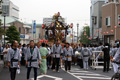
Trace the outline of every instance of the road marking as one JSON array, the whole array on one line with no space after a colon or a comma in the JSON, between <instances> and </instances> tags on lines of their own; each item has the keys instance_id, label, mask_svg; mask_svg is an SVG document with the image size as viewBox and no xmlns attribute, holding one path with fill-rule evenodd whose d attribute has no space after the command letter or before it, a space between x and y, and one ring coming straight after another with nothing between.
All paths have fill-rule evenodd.
<instances>
[{"instance_id":1,"label":"road marking","mask_svg":"<svg viewBox=\"0 0 120 80\"><path fill-rule=\"evenodd\" d=\"M73 74L77 75L75 74L86 75L91 75L98 76L102 76L99 74L94 74L82 73L71 73Z\"/></svg>"},{"instance_id":2,"label":"road marking","mask_svg":"<svg viewBox=\"0 0 120 80\"><path fill-rule=\"evenodd\" d=\"M71 72L66 72L68 73L80 80L89 79L93 79L100 80L98 79L106 80L110 80L111 78L111 77L99 74L97 74L93 72L88 71L84 71L80 69L74 68L72 68ZM63 70L64 70L64 69L63 68Z\"/></svg>"},{"instance_id":3,"label":"road marking","mask_svg":"<svg viewBox=\"0 0 120 80\"><path fill-rule=\"evenodd\" d=\"M39 75L41 76L37 76L37 79L43 78L44 77L51 78L55 80L63 80L63 79L58 77L47 75ZM31 80L34 80L34 78L31 78Z\"/></svg>"},{"instance_id":4,"label":"road marking","mask_svg":"<svg viewBox=\"0 0 120 80\"><path fill-rule=\"evenodd\" d=\"M68 73L74 77L80 80L84 80L78 76L74 76L76 75L69 73L71 72L66 72Z\"/></svg>"},{"instance_id":5,"label":"road marking","mask_svg":"<svg viewBox=\"0 0 120 80\"><path fill-rule=\"evenodd\" d=\"M110 80L112 78L101 77L97 77L85 76L78 76L81 78L93 79L103 79L104 80L105 79Z\"/></svg>"},{"instance_id":6,"label":"road marking","mask_svg":"<svg viewBox=\"0 0 120 80\"><path fill-rule=\"evenodd\" d=\"M75 71L71 70L71 72L82 72L87 73L89 71Z\"/></svg>"},{"instance_id":7,"label":"road marking","mask_svg":"<svg viewBox=\"0 0 120 80\"><path fill-rule=\"evenodd\" d=\"M74 74L69 73L71 72L67 72L67 73L80 80L84 80L83 79L79 77L74 75ZM64 71L65 71L63 67L62 69Z\"/></svg>"},{"instance_id":8,"label":"road marking","mask_svg":"<svg viewBox=\"0 0 120 80\"><path fill-rule=\"evenodd\" d=\"M79 72L81 72L78 74L82 74L80 73L83 72L86 74L87 73L92 74L96 74L96 73L88 71L78 71L71 70L71 74L72 73L78 72L76 74ZM100 74L99 75L106 77L110 77L105 75ZM81 70L80 68L79 70ZM97 73L97 75L98 75L98 74Z\"/></svg>"}]
</instances>

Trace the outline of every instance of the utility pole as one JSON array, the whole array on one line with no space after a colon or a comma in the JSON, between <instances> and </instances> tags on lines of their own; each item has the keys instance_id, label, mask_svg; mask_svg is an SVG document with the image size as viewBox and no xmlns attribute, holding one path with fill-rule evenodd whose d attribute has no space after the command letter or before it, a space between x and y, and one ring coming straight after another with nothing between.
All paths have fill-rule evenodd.
<instances>
[{"instance_id":1,"label":"utility pole","mask_svg":"<svg viewBox=\"0 0 120 80\"><path fill-rule=\"evenodd\" d=\"M73 44L75 41L75 30L74 33L74 39Z\"/></svg>"},{"instance_id":2,"label":"utility pole","mask_svg":"<svg viewBox=\"0 0 120 80\"><path fill-rule=\"evenodd\" d=\"M72 29L72 44L73 42L73 27Z\"/></svg>"},{"instance_id":3,"label":"utility pole","mask_svg":"<svg viewBox=\"0 0 120 80\"><path fill-rule=\"evenodd\" d=\"M117 1L115 0L115 26L117 26L117 18L118 20L117 16L117 12L118 14L117 9ZM115 31L115 42L117 38L116 36L117 36L116 32L116 28Z\"/></svg>"},{"instance_id":4,"label":"utility pole","mask_svg":"<svg viewBox=\"0 0 120 80\"><path fill-rule=\"evenodd\" d=\"M77 44L78 42L78 36L79 24L77 22Z\"/></svg>"},{"instance_id":5,"label":"utility pole","mask_svg":"<svg viewBox=\"0 0 120 80\"><path fill-rule=\"evenodd\" d=\"M0 16L2 13L2 5L3 1L1 0L0 1ZM2 22L1 18L0 21L0 27L2 23ZM1 43L3 43L1 38L0 42L1 40Z\"/></svg>"},{"instance_id":6,"label":"utility pole","mask_svg":"<svg viewBox=\"0 0 120 80\"><path fill-rule=\"evenodd\" d=\"M99 26L98 28L98 45L99 43Z\"/></svg>"},{"instance_id":7,"label":"utility pole","mask_svg":"<svg viewBox=\"0 0 120 80\"><path fill-rule=\"evenodd\" d=\"M33 23L34 21L32 19L32 38L34 41L33 29Z\"/></svg>"},{"instance_id":8,"label":"utility pole","mask_svg":"<svg viewBox=\"0 0 120 80\"><path fill-rule=\"evenodd\" d=\"M6 19L6 13L4 11L4 33L5 31L5 22L6 24L5 20L6 21L5 17ZM5 44L5 33L4 35L4 46Z\"/></svg>"}]
</instances>

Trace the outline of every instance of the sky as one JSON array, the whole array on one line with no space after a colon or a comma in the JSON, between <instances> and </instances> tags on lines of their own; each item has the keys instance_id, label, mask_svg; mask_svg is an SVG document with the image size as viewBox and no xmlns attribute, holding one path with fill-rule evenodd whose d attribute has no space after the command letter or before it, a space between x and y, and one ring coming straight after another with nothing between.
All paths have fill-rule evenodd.
<instances>
[{"instance_id":1,"label":"sky","mask_svg":"<svg viewBox=\"0 0 120 80\"><path fill-rule=\"evenodd\" d=\"M21 19L25 22L33 23L32 22L32 20L36 20L37 23L41 23L42 25L43 19L43 18L50 17L52 17L55 13L60 12L61 16L66 19L67 24L69 24L73 23L74 27L74 31L78 30L77 29L77 23L79 23L79 30L83 30L82 29L85 23L90 24L90 4L91 6L90 0L11 0L14 4L18 6L20 10L19 15L20 15L20 19Z\"/></svg>"}]
</instances>

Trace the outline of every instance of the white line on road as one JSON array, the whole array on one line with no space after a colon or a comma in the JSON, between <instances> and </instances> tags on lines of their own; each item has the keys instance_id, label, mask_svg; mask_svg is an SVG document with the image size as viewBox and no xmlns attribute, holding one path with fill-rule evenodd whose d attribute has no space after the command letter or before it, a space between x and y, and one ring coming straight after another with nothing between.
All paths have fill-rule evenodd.
<instances>
[{"instance_id":1,"label":"white line on road","mask_svg":"<svg viewBox=\"0 0 120 80\"><path fill-rule=\"evenodd\" d=\"M80 80L84 80L84 78L89 79L97 79L95 80L99 79L106 80L110 80L111 78L111 77L99 74L97 74L93 72L87 71L82 71L84 70L80 71L82 69L78 69L72 68L71 72L66 72L68 73ZM64 70L64 69L63 68L63 70ZM78 74L78 75L77 76L77 74Z\"/></svg>"},{"instance_id":2,"label":"white line on road","mask_svg":"<svg viewBox=\"0 0 120 80\"><path fill-rule=\"evenodd\" d=\"M81 75L82 72L92 74L96 74L96 73L88 71L79 71L82 69L78 69L80 70L78 71L71 70L71 73L78 72L80 72ZM105 75L100 74L99 75L106 77L110 77Z\"/></svg>"},{"instance_id":3,"label":"white line on road","mask_svg":"<svg viewBox=\"0 0 120 80\"><path fill-rule=\"evenodd\" d=\"M36 78L38 79L45 77L50 78L51 78L55 80L63 80L63 79L58 77L47 75L41 75ZM31 78L31 80L34 80L34 78Z\"/></svg>"},{"instance_id":4,"label":"white line on road","mask_svg":"<svg viewBox=\"0 0 120 80\"><path fill-rule=\"evenodd\" d=\"M88 71L75 71L71 70L71 72L81 72L88 73Z\"/></svg>"},{"instance_id":5,"label":"white line on road","mask_svg":"<svg viewBox=\"0 0 120 80\"><path fill-rule=\"evenodd\" d=\"M79 77L74 75L74 74L69 73L71 72L67 72L67 73L80 80L84 80L83 79ZM64 71L65 71L63 68L61 69Z\"/></svg>"},{"instance_id":6,"label":"white line on road","mask_svg":"<svg viewBox=\"0 0 120 80\"><path fill-rule=\"evenodd\" d=\"M75 74L86 75L91 75L98 76L102 76L99 74L94 74L82 73L71 73L73 74L77 75Z\"/></svg>"},{"instance_id":7,"label":"white line on road","mask_svg":"<svg viewBox=\"0 0 120 80\"><path fill-rule=\"evenodd\" d=\"M81 78L93 79L101 79L106 80L104 79L110 80L112 78L107 77L109 78L101 77L96 77L84 76L77 76Z\"/></svg>"}]
</instances>

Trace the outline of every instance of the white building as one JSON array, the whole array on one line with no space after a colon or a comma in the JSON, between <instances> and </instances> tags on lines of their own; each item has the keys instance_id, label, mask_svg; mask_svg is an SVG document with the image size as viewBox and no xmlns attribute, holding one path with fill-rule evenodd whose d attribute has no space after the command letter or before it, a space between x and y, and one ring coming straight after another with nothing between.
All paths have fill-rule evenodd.
<instances>
[{"instance_id":1,"label":"white building","mask_svg":"<svg viewBox=\"0 0 120 80\"><path fill-rule=\"evenodd\" d=\"M90 35L93 39L100 38L98 39L102 40L102 36L101 32L102 30L101 31L102 27L102 16L101 12L102 14L101 9L102 5L106 3L107 2L109 1L107 0L91 0L90 14ZM99 32L96 31L100 30L99 31ZM99 36L99 37L98 38L98 36Z\"/></svg>"},{"instance_id":2,"label":"white building","mask_svg":"<svg viewBox=\"0 0 120 80\"><path fill-rule=\"evenodd\" d=\"M9 0L3 0L2 7L2 13L3 11L2 15L4 15L4 12L6 16L8 16L12 17L16 19L19 19L19 7L18 7Z\"/></svg>"}]
</instances>

